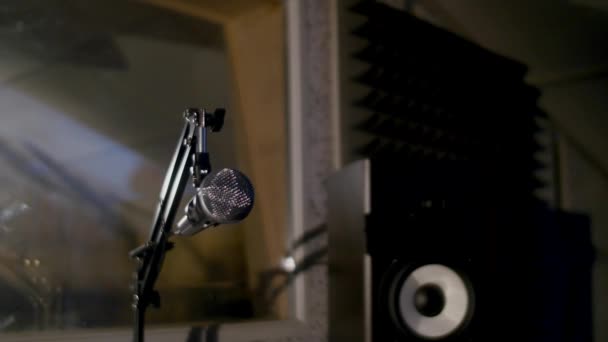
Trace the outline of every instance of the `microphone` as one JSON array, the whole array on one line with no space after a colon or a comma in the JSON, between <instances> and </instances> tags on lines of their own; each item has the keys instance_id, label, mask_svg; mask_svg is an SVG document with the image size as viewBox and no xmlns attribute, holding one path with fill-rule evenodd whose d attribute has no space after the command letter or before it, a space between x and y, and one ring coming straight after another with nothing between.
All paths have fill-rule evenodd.
<instances>
[{"instance_id":1,"label":"microphone","mask_svg":"<svg viewBox=\"0 0 608 342\"><path fill-rule=\"evenodd\" d=\"M233 169L225 168L217 172L210 174L204 178L194 197L189 201L185 209L185 214L171 231L175 235L193 235L209 227L225 224L235 223L240 221L247 217L253 206L254 200L254 190L252 185L248 178L242 173Z\"/></svg>"}]
</instances>

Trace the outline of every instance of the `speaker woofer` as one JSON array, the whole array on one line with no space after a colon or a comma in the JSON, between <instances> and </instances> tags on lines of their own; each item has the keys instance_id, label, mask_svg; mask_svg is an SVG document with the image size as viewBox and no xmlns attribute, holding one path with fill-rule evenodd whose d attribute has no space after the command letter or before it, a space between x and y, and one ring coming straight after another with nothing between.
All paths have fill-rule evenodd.
<instances>
[{"instance_id":1,"label":"speaker woofer","mask_svg":"<svg viewBox=\"0 0 608 342\"><path fill-rule=\"evenodd\" d=\"M426 264L414 268L408 267L404 268L394 277L389 290L388 303L391 319L405 332L425 340L440 340L457 334L465 328L471 319L474 307L474 295L468 279L462 274L447 266L440 264Z\"/></svg>"}]
</instances>

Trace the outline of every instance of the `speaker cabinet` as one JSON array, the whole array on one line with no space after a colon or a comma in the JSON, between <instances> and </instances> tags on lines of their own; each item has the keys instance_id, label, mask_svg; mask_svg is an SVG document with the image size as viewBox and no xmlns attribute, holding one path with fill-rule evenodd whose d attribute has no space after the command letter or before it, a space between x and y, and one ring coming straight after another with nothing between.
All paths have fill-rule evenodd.
<instances>
[{"instance_id":1,"label":"speaker cabinet","mask_svg":"<svg viewBox=\"0 0 608 342\"><path fill-rule=\"evenodd\" d=\"M333 176L327 182L328 193L330 341L554 341L568 330L571 336L585 336L590 330L590 313L589 293L591 257L588 223L585 217L552 211L538 204L523 201L512 203L504 200L509 189L487 176L494 173L472 162L399 162L395 158L356 161ZM578 307L580 314L572 316L567 303L587 303ZM580 275L574 280L567 276L568 268ZM574 288L587 290L573 292Z\"/></svg>"}]
</instances>

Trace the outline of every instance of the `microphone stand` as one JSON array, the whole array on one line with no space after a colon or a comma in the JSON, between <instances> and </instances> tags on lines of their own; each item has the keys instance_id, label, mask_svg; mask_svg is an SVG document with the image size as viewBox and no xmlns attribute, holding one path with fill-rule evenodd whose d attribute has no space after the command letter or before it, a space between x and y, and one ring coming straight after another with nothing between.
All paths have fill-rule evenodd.
<instances>
[{"instance_id":1,"label":"microphone stand","mask_svg":"<svg viewBox=\"0 0 608 342\"><path fill-rule=\"evenodd\" d=\"M176 213L188 179L188 168L192 177L193 185L198 188L202 180L211 170L210 161L206 143L207 128L211 128L212 132L219 132L223 126L225 110L219 108L213 113L208 113L204 110L191 108L184 112L185 123L172 159L166 174L160 193L160 198L153 221L149 238L147 242L129 253L130 257L137 260L137 269L134 275L136 281L134 285L133 306L135 314L133 342L144 342L144 334L145 312L149 305L160 308L160 295L153 287L159 275L166 252L174 246L173 242L168 241Z\"/></svg>"}]
</instances>

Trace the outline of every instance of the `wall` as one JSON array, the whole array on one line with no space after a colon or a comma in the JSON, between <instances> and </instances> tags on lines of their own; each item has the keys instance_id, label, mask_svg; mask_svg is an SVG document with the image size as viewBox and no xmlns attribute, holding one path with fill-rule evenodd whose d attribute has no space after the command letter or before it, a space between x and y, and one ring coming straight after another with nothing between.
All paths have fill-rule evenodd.
<instances>
[{"instance_id":1,"label":"wall","mask_svg":"<svg viewBox=\"0 0 608 342\"><path fill-rule=\"evenodd\" d=\"M565 209L584 213L590 216L592 225L592 239L596 255L592 276L593 306L593 332L595 341L606 341L608 337L608 174L603 164L606 159L606 149L602 149L602 137L597 135L607 131L607 125L602 123L606 118L605 114L608 109L608 103L604 103L604 96L608 91L608 87L596 85L597 81L588 81L584 82L570 82L561 86L557 89L546 88L541 102L562 120L561 125L565 125L559 140L560 142L561 177L563 196L562 205ZM601 156L601 160L595 159L597 155ZM585 146L591 146L591 151Z\"/></svg>"}]
</instances>

